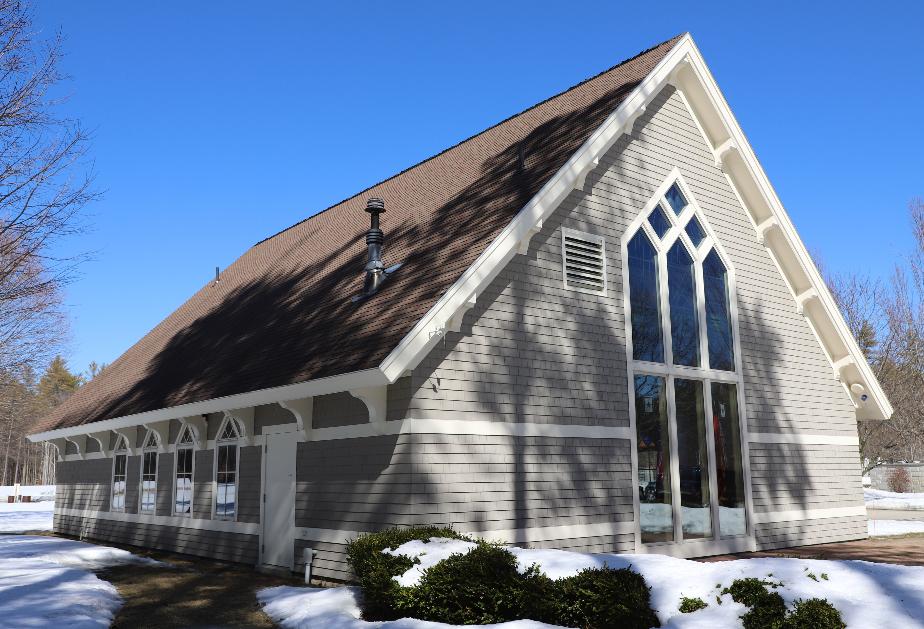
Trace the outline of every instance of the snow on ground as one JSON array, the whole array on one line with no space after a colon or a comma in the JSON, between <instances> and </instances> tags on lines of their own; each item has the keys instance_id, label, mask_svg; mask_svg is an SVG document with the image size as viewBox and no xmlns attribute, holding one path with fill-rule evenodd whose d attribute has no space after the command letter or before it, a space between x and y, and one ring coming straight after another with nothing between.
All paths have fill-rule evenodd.
<instances>
[{"instance_id":1,"label":"snow on ground","mask_svg":"<svg viewBox=\"0 0 924 629\"><path fill-rule=\"evenodd\" d=\"M868 520L868 534L871 536L892 536L903 535L913 533L924 533L924 521L918 520L871 520Z\"/></svg>"},{"instance_id":2,"label":"snow on ground","mask_svg":"<svg viewBox=\"0 0 924 629\"><path fill-rule=\"evenodd\" d=\"M20 485L18 495L23 496L30 496L32 502L41 501L54 501L55 497L55 485L40 485L32 486ZM14 495L14 486L0 486L0 499L4 504L7 500L8 496Z\"/></svg>"},{"instance_id":3,"label":"snow on ground","mask_svg":"<svg viewBox=\"0 0 924 629\"><path fill-rule=\"evenodd\" d=\"M552 579L575 574L584 568L606 566L617 568L629 567L642 574L651 588L652 604L664 627L672 629L698 629L742 626L739 619L747 609L719 592L737 578L752 577L782 581L784 585L777 590L790 606L798 599L825 597L840 610L847 627L924 627L924 568L857 561L838 561L767 558L704 563L658 555L587 554L553 550L534 550L511 548L522 570L535 563ZM358 589L349 587L331 589L280 587L262 590L258 595L266 613L287 629L304 629L321 626L336 629L425 629L449 626L407 619L385 623L367 623L359 619ZM410 542L391 552L421 558L421 566L428 567L456 552L467 552L473 545L464 541L435 538L429 542ZM691 614L681 614L678 609L682 596L703 598L709 607ZM422 572L419 565L396 579L403 584L416 584ZM539 628L549 626L529 621L494 625L510 629Z\"/></svg>"},{"instance_id":4,"label":"snow on ground","mask_svg":"<svg viewBox=\"0 0 924 629\"><path fill-rule=\"evenodd\" d=\"M874 509L905 510L924 510L924 493L900 493L881 490L869 489L864 489L864 496L866 507Z\"/></svg>"},{"instance_id":5,"label":"snow on ground","mask_svg":"<svg viewBox=\"0 0 924 629\"><path fill-rule=\"evenodd\" d=\"M18 533L36 531L50 531L53 527L53 517L54 501L46 501L34 503L12 503L0 502L0 533Z\"/></svg>"},{"instance_id":6,"label":"snow on ground","mask_svg":"<svg viewBox=\"0 0 924 629\"><path fill-rule=\"evenodd\" d=\"M0 627L27 627L31 629L55 628L65 626L70 629L108 628L122 600L112 585L98 578L88 570L143 560L126 551L68 540L48 537L7 535L0 537Z\"/></svg>"}]
</instances>

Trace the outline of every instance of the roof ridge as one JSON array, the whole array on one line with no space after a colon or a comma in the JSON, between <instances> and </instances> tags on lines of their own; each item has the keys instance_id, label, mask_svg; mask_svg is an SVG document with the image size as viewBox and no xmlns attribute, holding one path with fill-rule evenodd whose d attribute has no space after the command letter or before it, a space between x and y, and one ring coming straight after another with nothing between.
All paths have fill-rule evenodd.
<instances>
[{"instance_id":1,"label":"roof ridge","mask_svg":"<svg viewBox=\"0 0 924 629\"><path fill-rule=\"evenodd\" d=\"M630 57L625 59L606 69L536 103L454 144L388 177L370 185L363 189L281 230L255 243L253 248L315 218L328 211L369 191L374 188L394 179L409 171L438 157L492 130L499 126L581 86L638 58L669 42L682 38L688 32L684 32L654 45Z\"/></svg>"}]
</instances>

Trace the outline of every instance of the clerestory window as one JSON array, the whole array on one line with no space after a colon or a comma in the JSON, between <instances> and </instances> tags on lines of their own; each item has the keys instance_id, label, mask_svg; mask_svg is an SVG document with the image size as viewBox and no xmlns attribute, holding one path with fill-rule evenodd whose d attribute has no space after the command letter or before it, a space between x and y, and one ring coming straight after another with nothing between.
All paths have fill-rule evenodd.
<instances>
[{"instance_id":1,"label":"clerestory window","mask_svg":"<svg viewBox=\"0 0 924 629\"><path fill-rule=\"evenodd\" d=\"M745 494L738 398L742 380L736 364L732 284L728 265L695 200L676 170L627 230L624 249L628 294L627 332L631 348L629 367L634 393L631 410L635 421L641 540L644 544L724 538L746 534Z\"/></svg>"}]
</instances>

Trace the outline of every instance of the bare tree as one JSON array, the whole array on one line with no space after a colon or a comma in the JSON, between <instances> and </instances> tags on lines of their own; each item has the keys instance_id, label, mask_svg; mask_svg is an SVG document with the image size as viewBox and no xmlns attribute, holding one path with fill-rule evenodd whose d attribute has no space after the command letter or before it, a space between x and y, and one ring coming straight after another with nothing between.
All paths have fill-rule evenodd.
<instances>
[{"instance_id":1,"label":"bare tree","mask_svg":"<svg viewBox=\"0 0 924 629\"><path fill-rule=\"evenodd\" d=\"M51 94L63 78L58 68L61 54L61 36L42 42L35 40L29 13L22 3L12 0L0 0L0 369L9 370L43 361L55 350L66 321L61 309L61 287L74 277L75 268L86 256L57 257L52 252L60 239L83 229L82 210L96 195L92 190L88 167L83 162L87 145L87 136L77 123L57 116L58 103Z\"/></svg>"}]
</instances>

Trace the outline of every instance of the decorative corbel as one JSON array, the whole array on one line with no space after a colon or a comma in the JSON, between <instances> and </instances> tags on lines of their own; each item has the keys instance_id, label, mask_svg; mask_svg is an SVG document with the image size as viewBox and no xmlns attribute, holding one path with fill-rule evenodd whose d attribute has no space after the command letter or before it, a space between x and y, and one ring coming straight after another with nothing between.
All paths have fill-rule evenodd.
<instances>
[{"instance_id":1,"label":"decorative corbel","mask_svg":"<svg viewBox=\"0 0 924 629\"><path fill-rule=\"evenodd\" d=\"M584 168L575 180L574 189L578 190L582 190L586 182L587 175L595 169L599 164L599 157L596 157ZM541 228L541 222L540 224L540 230Z\"/></svg>"},{"instance_id":2,"label":"decorative corbel","mask_svg":"<svg viewBox=\"0 0 924 629\"><path fill-rule=\"evenodd\" d=\"M49 439L48 443L55 447L57 455L57 461L63 461L66 454L66 447L67 439L63 438Z\"/></svg>"},{"instance_id":3,"label":"decorative corbel","mask_svg":"<svg viewBox=\"0 0 924 629\"><path fill-rule=\"evenodd\" d=\"M109 457L111 453L110 442L111 436L109 430L91 433L86 436L96 441L99 445L100 451L105 457Z\"/></svg>"},{"instance_id":4,"label":"decorative corbel","mask_svg":"<svg viewBox=\"0 0 924 629\"><path fill-rule=\"evenodd\" d=\"M780 228L779 223L775 216L771 216L761 221L757 226L758 240L760 244L764 244L768 235L772 230Z\"/></svg>"},{"instance_id":5,"label":"decorative corbel","mask_svg":"<svg viewBox=\"0 0 924 629\"><path fill-rule=\"evenodd\" d=\"M727 164L729 156L739 154L739 148L733 138L729 138L714 149L716 166L721 170L725 171L725 164Z\"/></svg>"},{"instance_id":6,"label":"decorative corbel","mask_svg":"<svg viewBox=\"0 0 924 629\"><path fill-rule=\"evenodd\" d=\"M642 104L627 118L623 128L625 134L630 135L634 132L634 126L639 117L640 117L645 113L646 109L646 105Z\"/></svg>"},{"instance_id":7,"label":"decorative corbel","mask_svg":"<svg viewBox=\"0 0 924 629\"><path fill-rule=\"evenodd\" d=\"M842 371L845 369L856 364L856 362L852 355L848 354L833 363L833 367L838 381L843 381Z\"/></svg>"},{"instance_id":8,"label":"decorative corbel","mask_svg":"<svg viewBox=\"0 0 924 629\"><path fill-rule=\"evenodd\" d=\"M80 460L84 460L86 452L86 447L87 435L75 435L70 437L65 437L66 440L74 444L77 449L77 455Z\"/></svg>"},{"instance_id":9,"label":"decorative corbel","mask_svg":"<svg viewBox=\"0 0 924 629\"><path fill-rule=\"evenodd\" d=\"M446 330L458 333L461 332L461 328L465 314L475 306L477 298L476 294L472 293L469 297L446 322L445 327Z\"/></svg>"},{"instance_id":10,"label":"decorative corbel","mask_svg":"<svg viewBox=\"0 0 924 629\"><path fill-rule=\"evenodd\" d=\"M386 419L387 401L387 388L384 384L380 386L368 387L353 389L348 392L353 396L364 402L368 410L370 424L383 425Z\"/></svg>"},{"instance_id":11,"label":"decorative corbel","mask_svg":"<svg viewBox=\"0 0 924 629\"><path fill-rule=\"evenodd\" d=\"M148 430L155 433L157 437L158 446L157 450L161 453L166 452L167 447L169 440L169 434L170 420L161 421L143 424L143 427Z\"/></svg>"},{"instance_id":12,"label":"decorative corbel","mask_svg":"<svg viewBox=\"0 0 924 629\"><path fill-rule=\"evenodd\" d=\"M810 302L819 298L818 292L814 287L810 287L796 296L797 313L803 314L806 305Z\"/></svg>"},{"instance_id":13,"label":"decorative corbel","mask_svg":"<svg viewBox=\"0 0 924 629\"><path fill-rule=\"evenodd\" d=\"M530 242L533 236L541 231L543 226L543 222L541 218L533 227L529 229L523 239L518 243L517 250L518 254L524 255L528 253Z\"/></svg>"},{"instance_id":14,"label":"decorative corbel","mask_svg":"<svg viewBox=\"0 0 924 629\"><path fill-rule=\"evenodd\" d=\"M254 434L254 407L246 407L241 409L225 410L224 413L225 418L231 417L237 421L242 427L244 434L241 435L242 439L246 445L252 445Z\"/></svg>"},{"instance_id":15,"label":"decorative corbel","mask_svg":"<svg viewBox=\"0 0 924 629\"><path fill-rule=\"evenodd\" d=\"M313 397L309 397L298 399L278 402L279 406L291 412L295 418L298 430L305 435L306 439L309 439L312 427L313 415Z\"/></svg>"},{"instance_id":16,"label":"decorative corbel","mask_svg":"<svg viewBox=\"0 0 924 629\"><path fill-rule=\"evenodd\" d=\"M127 429L115 429L111 432L114 432L118 443L119 436L123 438L126 445L126 451L129 456L134 455L136 450L135 441L137 438L137 433L132 436Z\"/></svg>"}]
</instances>

